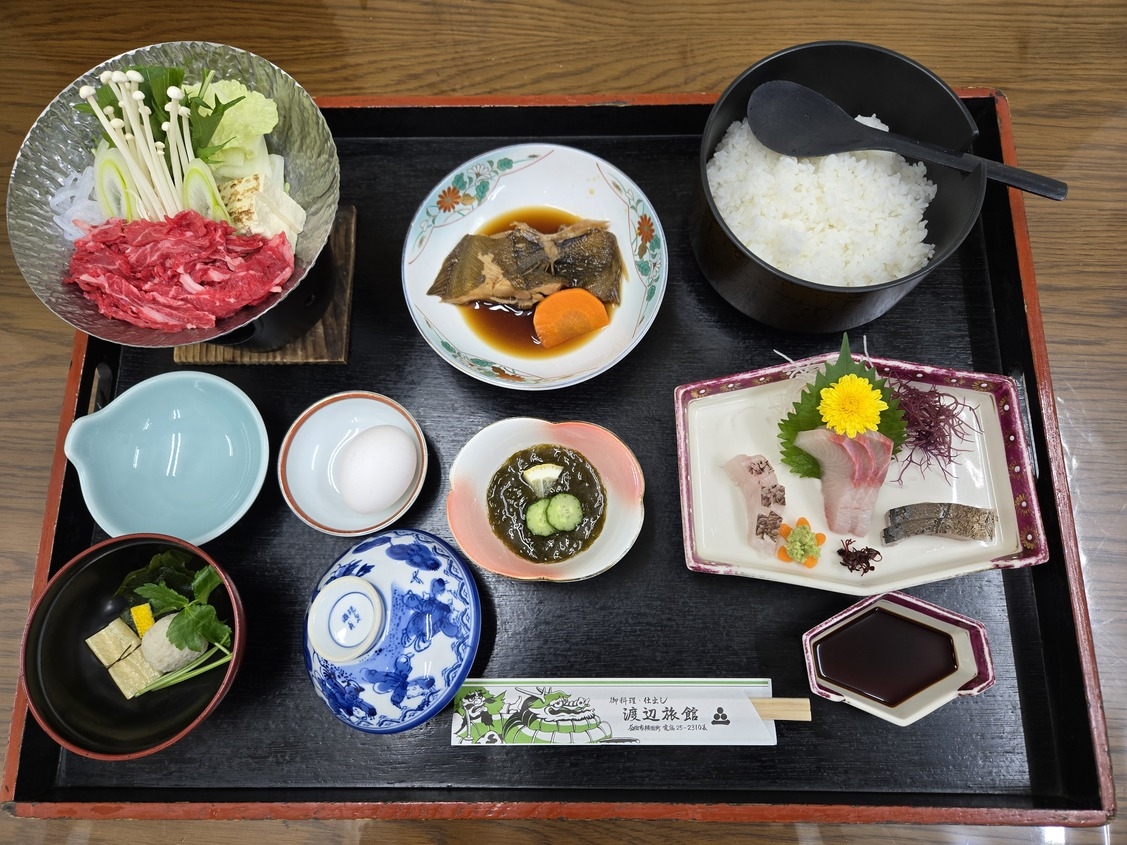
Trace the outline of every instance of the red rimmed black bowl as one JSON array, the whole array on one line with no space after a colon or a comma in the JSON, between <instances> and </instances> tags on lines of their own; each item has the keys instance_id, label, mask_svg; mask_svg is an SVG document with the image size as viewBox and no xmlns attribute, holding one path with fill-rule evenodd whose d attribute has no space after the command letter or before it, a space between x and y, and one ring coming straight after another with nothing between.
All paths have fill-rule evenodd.
<instances>
[{"instance_id":1,"label":"red rimmed black bowl","mask_svg":"<svg viewBox=\"0 0 1127 845\"><path fill-rule=\"evenodd\" d=\"M43 593L34 600L24 634L19 677L33 717L52 739L68 750L86 757L112 761L136 759L168 748L200 725L218 706L234 682L246 644L243 607L235 585L225 570L201 549L171 536L155 534L131 534L100 542L66 563L49 581ZM231 661L175 685L126 698L84 640L105 628L127 608L124 600L113 596L127 574L148 565L153 556L171 549L182 550L193 557L186 565L192 572L211 564L222 582L208 597L219 619L231 627Z\"/></svg>"},{"instance_id":2,"label":"red rimmed black bowl","mask_svg":"<svg viewBox=\"0 0 1127 845\"><path fill-rule=\"evenodd\" d=\"M762 83L778 80L797 82L820 92L853 116L875 117L892 131L951 151L969 151L978 127L955 91L933 72L909 58L882 47L854 42L824 41L790 47L762 59L738 76L719 97L703 129L697 184L689 218L690 245L705 278L727 303L764 325L797 332L826 333L851 329L882 316L954 255L975 226L985 194L986 176L982 167L968 173L949 167L926 164L926 177L935 189L921 214L912 202L901 202L911 160L896 168L873 157L890 153L867 153L865 160L845 168L839 155L827 168L823 160L762 155L746 124L749 97ZM923 240L914 240L917 228L907 226L891 246L887 236L902 213L927 229ZM830 181L803 182L802 168L816 165ZM727 145L719 180L708 168L721 144ZM933 249L922 267L901 253L914 252L923 244ZM729 139L729 131L743 120L745 126ZM865 266L866 272L851 273L851 266ZM772 169L770 163L780 158L789 159Z\"/></svg>"}]
</instances>

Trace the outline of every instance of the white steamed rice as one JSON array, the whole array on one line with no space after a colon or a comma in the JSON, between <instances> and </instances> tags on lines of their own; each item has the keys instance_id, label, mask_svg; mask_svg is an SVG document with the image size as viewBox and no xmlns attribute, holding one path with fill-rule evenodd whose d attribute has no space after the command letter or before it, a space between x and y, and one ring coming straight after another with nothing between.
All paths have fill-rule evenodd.
<instances>
[{"instance_id":1,"label":"white steamed rice","mask_svg":"<svg viewBox=\"0 0 1127 845\"><path fill-rule=\"evenodd\" d=\"M778 155L757 141L745 120L732 123L705 169L716 206L730 229L751 251L773 267L805 280L839 286L864 286L898 279L923 267L934 253L922 215L937 192L922 163L909 164L898 154L878 151L847 153L809 159ZM856 119L887 131L887 127L875 117Z\"/></svg>"}]
</instances>

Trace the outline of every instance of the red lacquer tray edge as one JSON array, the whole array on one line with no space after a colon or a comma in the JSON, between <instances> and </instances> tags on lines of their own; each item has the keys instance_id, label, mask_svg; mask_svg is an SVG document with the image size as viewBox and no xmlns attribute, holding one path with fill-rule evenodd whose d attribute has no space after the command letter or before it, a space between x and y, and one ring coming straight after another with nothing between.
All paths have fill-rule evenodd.
<instances>
[{"instance_id":1,"label":"red lacquer tray edge","mask_svg":"<svg viewBox=\"0 0 1127 845\"><path fill-rule=\"evenodd\" d=\"M1056 492L1060 530L1081 663L1084 669L1085 694L1088 704L1089 732L1094 741L1101 803L1109 821L1116 813L1116 802L1105 716L1069 487L1065 457L1060 434L1034 266L1023 192L1010 187L1008 191L1029 334L1053 487ZM1004 162L1018 166L1011 116L1008 101L1002 92L994 89L959 89L960 96L990 96L995 100Z\"/></svg>"},{"instance_id":2,"label":"red lacquer tray edge","mask_svg":"<svg viewBox=\"0 0 1127 845\"><path fill-rule=\"evenodd\" d=\"M384 819L616 819L733 822L810 822L813 806L804 804L569 802L250 802L223 804L205 803L46 802L13 800L28 706L21 679L16 690L0 794L0 807L13 816L44 818L188 819ZM816 805L817 821L824 823L955 823L959 824L1100 826L1114 817L1116 806L1105 718L1067 479L1067 473L1057 420L1023 196L1018 189L1009 188L1009 197L1028 327L1054 490L1057 494L1061 534L1088 705L1089 732L1094 742L1101 807L1090 810L1059 810L898 806ZM677 94L388 97L331 96L315 98L320 108L545 106L638 105L689 105L714 103L719 93L702 92ZM89 337L79 331L75 337L48 488L44 519L32 583L31 602L42 592L47 582L66 466L63 442L75 416ZM1018 164L1008 103L1001 90L985 87L955 88L962 98L991 98L995 102L1004 162Z\"/></svg>"}]
</instances>

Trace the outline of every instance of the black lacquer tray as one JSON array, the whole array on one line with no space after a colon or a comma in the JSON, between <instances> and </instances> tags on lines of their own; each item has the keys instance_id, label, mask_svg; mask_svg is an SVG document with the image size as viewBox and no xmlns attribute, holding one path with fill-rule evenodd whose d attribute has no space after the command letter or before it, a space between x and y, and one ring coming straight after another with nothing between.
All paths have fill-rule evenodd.
<instances>
[{"instance_id":1,"label":"black lacquer tray","mask_svg":"<svg viewBox=\"0 0 1127 845\"><path fill-rule=\"evenodd\" d=\"M395 103L322 102L341 157L341 203L355 207L358 231L348 364L212 367L246 391L264 415L274 453L292 419L317 398L353 387L383 392L410 409L427 434L432 460L423 493L400 523L449 538L444 509L448 470L462 444L487 423L513 415L594 421L614 431L635 451L646 476L646 520L639 541L623 562L592 580L567 584L515 582L475 568L486 622L472 677L771 677L776 696L809 696L800 640L802 633L855 601L850 596L759 580L705 575L687 570L682 551L673 394L679 384L779 363L775 349L794 359L835 351L841 339L764 329L727 305L702 278L687 244L687 217L710 98L649 99ZM624 817L768 821L896 821L1091 825L1105 822L1115 809L1103 718L1045 354L1021 196L991 184L979 224L956 256L885 316L850 333L854 345L882 357L1014 376L1024 388L1051 557L1029 569L978 573L911 589L910 593L986 623L999 679L985 694L951 703L911 727L897 727L850 707L814 698L812 723L780 723L775 747L450 747L450 710L415 730L380 737L351 730L334 718L316 697L301 661L301 622L313 586L328 564L353 543L304 526L285 506L273 470L250 513L206 549L229 569L247 605L248 651L231 693L201 728L161 754L130 762L102 763L61 751L28 716L22 693L16 702L2 798L8 811L21 816L192 818ZM668 238L670 273L664 303L650 333L624 361L592 381L556 391L510 391L473 380L440 360L416 331L403 301L399 270L403 239L418 204L444 174L475 154L526 139L571 144L610 160L649 196ZM60 437L76 414L175 364L172 352L123 348L79 335ZM100 537L60 449L55 463L35 590L65 561ZM995 91L962 92L981 129L977 154L1013 158L1006 100Z\"/></svg>"}]
</instances>

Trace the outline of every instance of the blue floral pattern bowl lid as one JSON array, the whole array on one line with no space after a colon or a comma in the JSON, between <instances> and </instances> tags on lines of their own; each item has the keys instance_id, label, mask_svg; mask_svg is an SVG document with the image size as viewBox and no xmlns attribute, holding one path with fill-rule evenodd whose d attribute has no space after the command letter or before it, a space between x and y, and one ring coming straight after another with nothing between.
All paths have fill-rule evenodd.
<instances>
[{"instance_id":1,"label":"blue floral pattern bowl lid","mask_svg":"<svg viewBox=\"0 0 1127 845\"><path fill-rule=\"evenodd\" d=\"M449 703L467 676L476 654L481 631L481 604L470 570L448 543L423 531L395 529L369 536L339 557L317 583L306 616L304 659L315 690L336 717L352 727L371 733L394 733L417 726L438 713Z\"/></svg>"}]
</instances>

